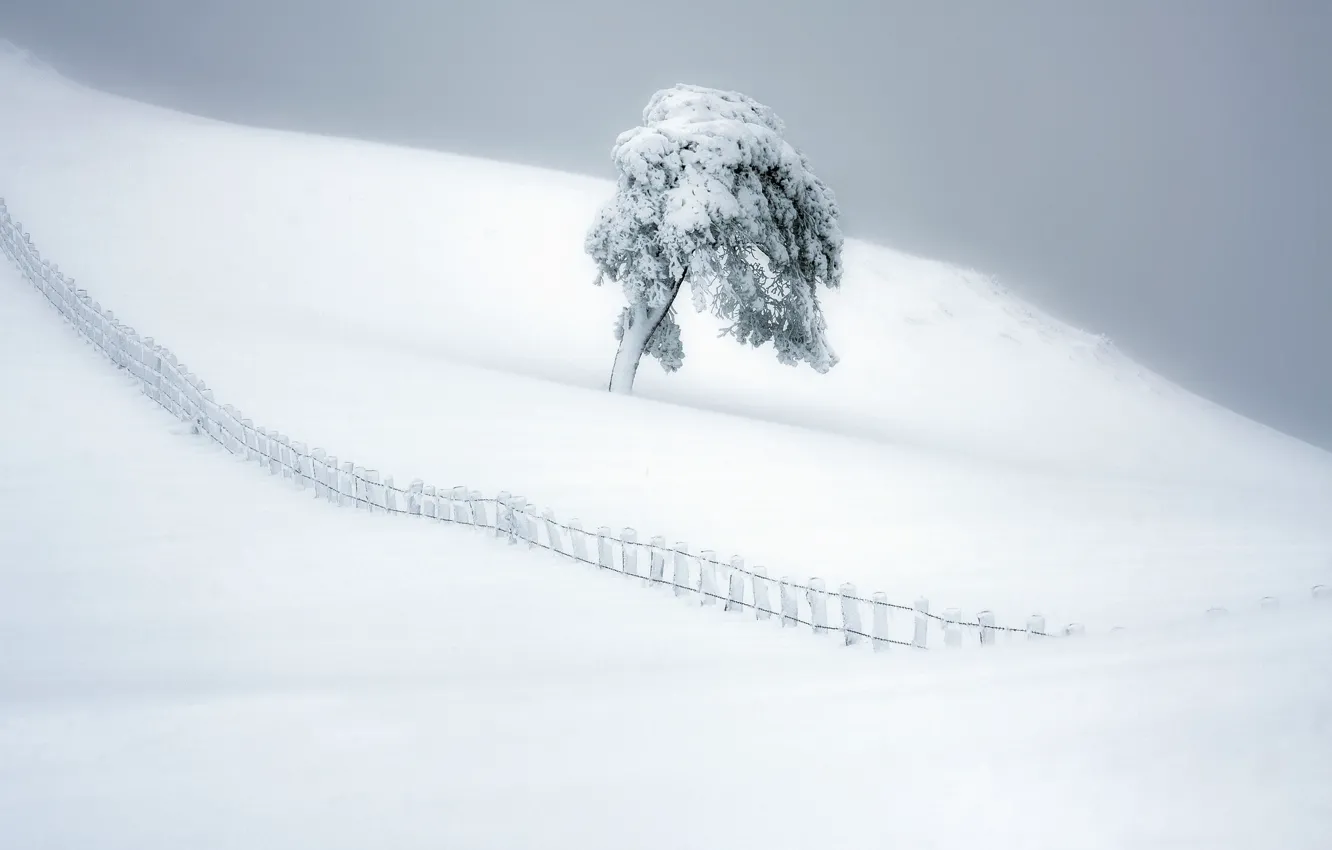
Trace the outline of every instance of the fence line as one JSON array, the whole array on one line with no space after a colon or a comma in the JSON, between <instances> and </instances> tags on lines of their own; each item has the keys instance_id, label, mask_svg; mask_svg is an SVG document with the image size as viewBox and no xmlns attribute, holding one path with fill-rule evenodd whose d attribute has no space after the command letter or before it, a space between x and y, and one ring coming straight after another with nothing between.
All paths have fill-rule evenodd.
<instances>
[{"instance_id":1,"label":"fence line","mask_svg":"<svg viewBox=\"0 0 1332 850\"><path fill-rule=\"evenodd\" d=\"M405 488L397 487L394 478L364 467L257 425L235 408L215 400L212 390L168 349L125 325L43 257L0 197L0 248L85 340L140 383L143 394L236 457L246 460L334 505L482 529L511 544L544 549L571 560L641 579L645 586L669 587L676 597L691 597L704 606L721 605L724 611L751 612L757 620L778 619L782 627L807 627L816 634L839 633L846 646L867 643L877 652L896 645L925 651L936 632L945 647L994 644L998 635L1034 639L1085 634L1082 624L1072 623L1048 633L1043 615L1031 615L1024 627L999 626L990 610L965 619L957 607L934 613L923 596L909 606L891 602L881 591L866 599L848 582L830 592L820 577L771 579L762 567L747 568L742 557L723 562L712 549L693 554L685 542L668 545L662 536L642 543L632 527L615 534L608 526L586 531L576 518L561 523L549 509L539 514L525 500L503 491L491 498L464 486L434 487L417 478ZM1315 599L1332 596L1322 585L1312 589ZM830 603L840 612L835 625L827 615ZM869 629L862 625L861 613L871 612ZM640 570L639 554L646 556L646 570ZM1266 597L1261 607L1272 607L1276 600Z\"/></svg>"}]
</instances>

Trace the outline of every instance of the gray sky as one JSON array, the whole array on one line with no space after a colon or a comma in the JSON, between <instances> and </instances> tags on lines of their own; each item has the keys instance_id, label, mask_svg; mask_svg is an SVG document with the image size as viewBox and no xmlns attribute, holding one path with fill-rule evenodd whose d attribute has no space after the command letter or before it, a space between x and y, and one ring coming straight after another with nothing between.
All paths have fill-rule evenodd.
<instances>
[{"instance_id":1,"label":"gray sky","mask_svg":"<svg viewBox=\"0 0 1332 850\"><path fill-rule=\"evenodd\" d=\"M1015 290L1074 323L1109 334L1128 352L1196 391L1306 439L1332 448L1332 121L1332 8L1327 0L1172 0L899 2L895 0L668 0L526 0L0 0L0 31L72 76L123 93L225 119L408 143L611 176L608 152L616 133L633 125L651 92L677 81L739 89L773 106L842 202L847 233L994 272Z\"/></svg>"}]
</instances>

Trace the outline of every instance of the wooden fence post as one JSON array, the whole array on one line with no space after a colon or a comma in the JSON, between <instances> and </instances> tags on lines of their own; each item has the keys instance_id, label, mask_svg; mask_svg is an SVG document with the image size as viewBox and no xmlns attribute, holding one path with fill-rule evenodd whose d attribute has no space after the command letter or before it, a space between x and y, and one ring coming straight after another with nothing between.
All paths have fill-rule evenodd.
<instances>
[{"instance_id":1,"label":"wooden fence post","mask_svg":"<svg viewBox=\"0 0 1332 850\"><path fill-rule=\"evenodd\" d=\"M525 498L515 497L511 499L513 531L512 542L522 541L526 544L526 548L531 549L534 545L534 530L527 510L528 506Z\"/></svg>"},{"instance_id":2,"label":"wooden fence post","mask_svg":"<svg viewBox=\"0 0 1332 850\"><path fill-rule=\"evenodd\" d=\"M368 493L368 482L365 468L359 465L353 465L352 472L352 482L356 509L369 509L370 505Z\"/></svg>"},{"instance_id":3,"label":"wooden fence post","mask_svg":"<svg viewBox=\"0 0 1332 850\"><path fill-rule=\"evenodd\" d=\"M586 533L583 529L580 520L574 518L569 521L571 551L575 560L586 563L592 563L588 555Z\"/></svg>"},{"instance_id":4,"label":"wooden fence post","mask_svg":"<svg viewBox=\"0 0 1332 850\"><path fill-rule=\"evenodd\" d=\"M1045 617L1039 614L1033 614L1028 618L1027 629L1027 636L1029 640L1036 639L1044 636L1046 623Z\"/></svg>"},{"instance_id":5,"label":"wooden fence post","mask_svg":"<svg viewBox=\"0 0 1332 850\"><path fill-rule=\"evenodd\" d=\"M983 646L995 645L996 633L995 627L996 619L994 613L989 610L983 610L978 615L979 634L980 644Z\"/></svg>"},{"instance_id":6,"label":"wooden fence post","mask_svg":"<svg viewBox=\"0 0 1332 850\"><path fill-rule=\"evenodd\" d=\"M650 541L650 558L648 584L665 584L665 561L666 539L661 536L653 536Z\"/></svg>"},{"instance_id":7,"label":"wooden fence post","mask_svg":"<svg viewBox=\"0 0 1332 850\"><path fill-rule=\"evenodd\" d=\"M784 576L781 580L779 586L780 624L783 628L797 626L799 621L798 599L796 594L793 580L788 576Z\"/></svg>"},{"instance_id":8,"label":"wooden fence post","mask_svg":"<svg viewBox=\"0 0 1332 850\"><path fill-rule=\"evenodd\" d=\"M301 489L311 489L317 498L318 494L315 485L316 462L306 443L300 443L297 447L299 456L302 479Z\"/></svg>"},{"instance_id":9,"label":"wooden fence post","mask_svg":"<svg viewBox=\"0 0 1332 850\"><path fill-rule=\"evenodd\" d=\"M889 606L887 594L883 592L875 592L872 597L873 605L873 648L875 652L886 651L890 647L889 620Z\"/></svg>"},{"instance_id":10,"label":"wooden fence post","mask_svg":"<svg viewBox=\"0 0 1332 850\"><path fill-rule=\"evenodd\" d=\"M700 604L704 606L710 606L715 604L719 595L717 586L716 553L710 550L703 550L700 554L699 561L700 571L699 584Z\"/></svg>"},{"instance_id":11,"label":"wooden fence post","mask_svg":"<svg viewBox=\"0 0 1332 850\"><path fill-rule=\"evenodd\" d=\"M340 478L340 496L339 505L349 505L355 509L360 509L360 503L358 499L359 487L356 475L356 467L353 462L347 461L342 464L342 474Z\"/></svg>"},{"instance_id":12,"label":"wooden fence post","mask_svg":"<svg viewBox=\"0 0 1332 850\"><path fill-rule=\"evenodd\" d=\"M729 574L729 589L724 608L725 611L743 612L744 606L744 573L733 570Z\"/></svg>"},{"instance_id":13,"label":"wooden fence post","mask_svg":"<svg viewBox=\"0 0 1332 850\"><path fill-rule=\"evenodd\" d=\"M732 556L727 584L728 586L727 599L724 605L724 611L736 611L743 610L743 603L744 595L743 591L744 559L738 556Z\"/></svg>"},{"instance_id":14,"label":"wooden fence post","mask_svg":"<svg viewBox=\"0 0 1332 850\"><path fill-rule=\"evenodd\" d=\"M495 537L505 537L509 524L511 494L507 491L500 491L497 495L496 499L495 522Z\"/></svg>"},{"instance_id":15,"label":"wooden fence post","mask_svg":"<svg viewBox=\"0 0 1332 850\"><path fill-rule=\"evenodd\" d=\"M842 620L842 628L845 645L849 646L859 642L863 633L860 612L860 605L855 586L851 583L843 583L839 589Z\"/></svg>"},{"instance_id":16,"label":"wooden fence post","mask_svg":"<svg viewBox=\"0 0 1332 850\"><path fill-rule=\"evenodd\" d=\"M770 598L768 573L764 567L756 566L753 571L752 578L755 618L759 620L765 620L770 618L772 614Z\"/></svg>"},{"instance_id":17,"label":"wooden fence post","mask_svg":"<svg viewBox=\"0 0 1332 850\"><path fill-rule=\"evenodd\" d=\"M628 576L638 576L637 563L638 559L637 542L637 534L635 529L626 527L621 532L621 571Z\"/></svg>"},{"instance_id":18,"label":"wooden fence post","mask_svg":"<svg viewBox=\"0 0 1332 850\"><path fill-rule=\"evenodd\" d=\"M327 455L325 459L326 495L330 502L336 506L341 504L340 468L337 457L333 455Z\"/></svg>"},{"instance_id":19,"label":"wooden fence post","mask_svg":"<svg viewBox=\"0 0 1332 850\"><path fill-rule=\"evenodd\" d=\"M692 586L689 567L688 544L683 541L677 541L674 548L672 582L674 595L678 597L685 595L691 590Z\"/></svg>"},{"instance_id":20,"label":"wooden fence post","mask_svg":"<svg viewBox=\"0 0 1332 850\"><path fill-rule=\"evenodd\" d=\"M327 454L325 450L317 447L312 451L312 469L314 481L314 490L316 498L328 498Z\"/></svg>"},{"instance_id":21,"label":"wooden fence post","mask_svg":"<svg viewBox=\"0 0 1332 850\"><path fill-rule=\"evenodd\" d=\"M369 505L369 510L374 513L384 508L383 500L381 494L380 473L376 470L366 470L366 480L367 484L366 488Z\"/></svg>"},{"instance_id":22,"label":"wooden fence post","mask_svg":"<svg viewBox=\"0 0 1332 850\"><path fill-rule=\"evenodd\" d=\"M544 512L543 517L547 532L547 536L551 549L558 554L565 555L566 551L563 544L559 525L552 510L548 509Z\"/></svg>"},{"instance_id":23,"label":"wooden fence post","mask_svg":"<svg viewBox=\"0 0 1332 850\"><path fill-rule=\"evenodd\" d=\"M484 529L489 527L485 501L480 491L472 490L466 493L467 504L470 512L471 522L477 528ZM498 507L496 512L498 516Z\"/></svg>"},{"instance_id":24,"label":"wooden fence post","mask_svg":"<svg viewBox=\"0 0 1332 850\"><path fill-rule=\"evenodd\" d=\"M913 606L915 611L913 637L913 645L919 648L927 648L928 635L929 611L929 602L927 598L918 597Z\"/></svg>"},{"instance_id":25,"label":"wooden fence post","mask_svg":"<svg viewBox=\"0 0 1332 850\"><path fill-rule=\"evenodd\" d=\"M829 630L827 618L827 604L824 579L813 577L809 579L806 595L808 604L811 610L811 628L816 635Z\"/></svg>"},{"instance_id":26,"label":"wooden fence post","mask_svg":"<svg viewBox=\"0 0 1332 850\"><path fill-rule=\"evenodd\" d=\"M956 648L962 646L962 635L960 623L961 611L957 608L949 608L944 611L944 642L946 648Z\"/></svg>"}]
</instances>

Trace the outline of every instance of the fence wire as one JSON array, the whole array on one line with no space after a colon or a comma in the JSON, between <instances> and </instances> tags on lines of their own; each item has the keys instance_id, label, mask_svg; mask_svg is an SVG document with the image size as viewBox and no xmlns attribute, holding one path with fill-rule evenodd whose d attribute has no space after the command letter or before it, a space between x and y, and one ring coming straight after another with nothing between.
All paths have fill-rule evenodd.
<instances>
[{"instance_id":1,"label":"fence wire","mask_svg":"<svg viewBox=\"0 0 1332 850\"><path fill-rule=\"evenodd\" d=\"M771 578L760 568L747 568L740 558L729 562L674 546L636 540L636 535L614 536L607 527L588 531L575 521L559 522L549 511L537 515L525 501L503 493L491 498L465 487L433 488L416 479L405 489L388 476L381 480L378 471L343 461L319 448L312 449L276 431L257 427L236 408L216 402L211 389L169 350L125 324L44 258L0 197L0 249L88 343L140 383L143 394L228 453L251 462L336 505L487 530L513 543L546 550L568 559L643 580L649 586L670 587L679 596L691 595L704 605L719 604L727 611L749 611L758 619L775 619L784 626L802 626L816 633L841 633L848 644L865 642L877 649L891 645L927 650L931 622L943 635L945 645L957 645L963 629L981 644L990 643L997 632L1039 638L1054 637L1035 624L1023 629L929 611L927 604L919 608L855 594L848 585L829 591L817 577L804 582ZM892 637L888 629L905 619L901 614L910 614L911 641ZM856 626L861 609L873 612L874 628L868 632ZM775 611L759 601L770 596L775 587L780 603ZM829 606L842 610L841 623L834 626L827 615ZM636 555L641 551L649 557L645 572L640 572ZM668 559L672 576L664 575Z\"/></svg>"}]
</instances>

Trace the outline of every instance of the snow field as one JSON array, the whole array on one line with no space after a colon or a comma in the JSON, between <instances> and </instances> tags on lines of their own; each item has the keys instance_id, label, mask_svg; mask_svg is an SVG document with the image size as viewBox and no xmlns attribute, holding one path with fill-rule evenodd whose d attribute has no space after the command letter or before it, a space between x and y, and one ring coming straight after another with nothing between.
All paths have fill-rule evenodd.
<instances>
[{"instance_id":1,"label":"snow field","mask_svg":"<svg viewBox=\"0 0 1332 850\"><path fill-rule=\"evenodd\" d=\"M172 421L58 325L44 299L7 270L3 276L0 392L17 415L0 417L1 456L0 521L0 842L7 846L130 848L390 847L802 847L887 840L918 847L999 846L1050 848L1321 846L1332 820L1327 717L1332 705L1326 610L1292 605L1276 616L1194 621L1176 630L956 653L850 653L827 642L664 601L616 576L498 545L471 532L337 509L270 482Z\"/></svg>"}]
</instances>

